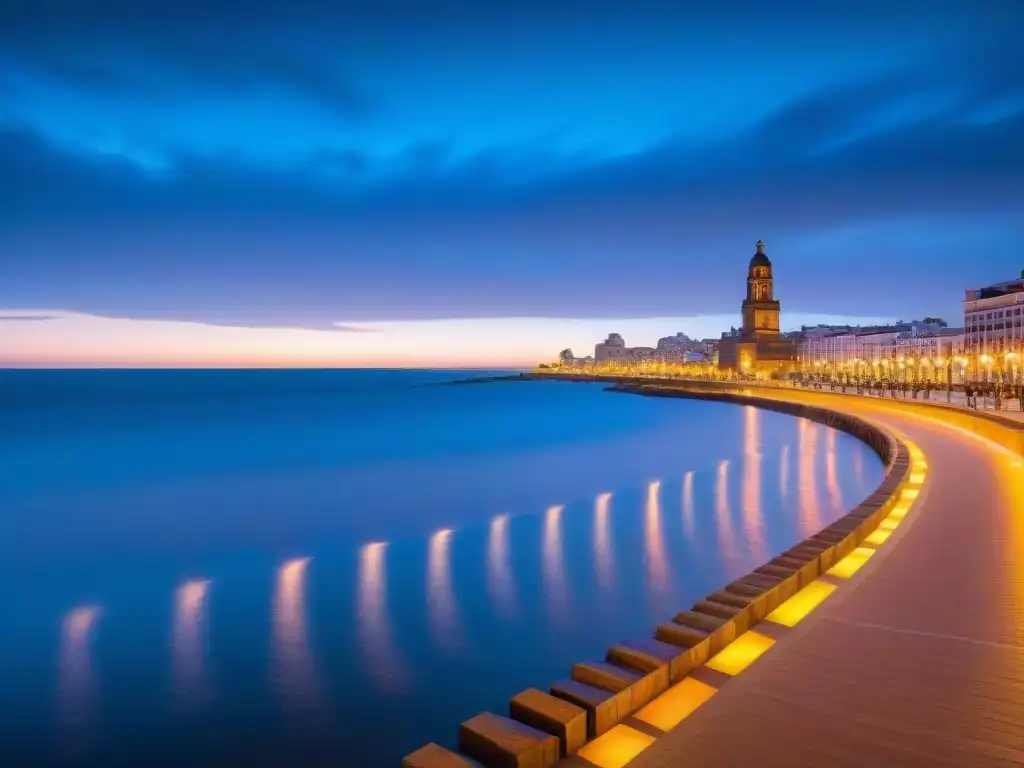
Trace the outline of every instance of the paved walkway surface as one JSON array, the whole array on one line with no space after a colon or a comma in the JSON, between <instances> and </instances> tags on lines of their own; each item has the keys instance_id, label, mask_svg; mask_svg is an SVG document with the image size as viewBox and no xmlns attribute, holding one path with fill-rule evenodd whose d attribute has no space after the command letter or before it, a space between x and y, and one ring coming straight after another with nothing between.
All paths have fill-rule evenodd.
<instances>
[{"instance_id":1,"label":"paved walkway surface","mask_svg":"<svg viewBox=\"0 0 1024 768\"><path fill-rule=\"evenodd\" d=\"M922 494L906 521L869 564L755 664L727 684L710 701L630 763L629 768L680 768L748 766L854 766L979 768L1024 765L1024 465L1016 455L930 417L906 414L872 398L842 398L841 408L900 430L924 451L930 472ZM815 400L823 396L803 391L775 396ZM824 395L831 406L841 399Z\"/></svg>"}]
</instances>

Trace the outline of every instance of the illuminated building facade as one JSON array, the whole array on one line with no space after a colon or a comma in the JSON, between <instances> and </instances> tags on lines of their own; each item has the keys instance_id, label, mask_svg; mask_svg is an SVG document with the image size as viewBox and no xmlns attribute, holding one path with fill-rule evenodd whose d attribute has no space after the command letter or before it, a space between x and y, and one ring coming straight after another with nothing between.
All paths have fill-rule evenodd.
<instances>
[{"instance_id":1,"label":"illuminated building facade","mask_svg":"<svg viewBox=\"0 0 1024 768\"><path fill-rule=\"evenodd\" d=\"M737 332L724 334L718 347L718 365L722 369L762 375L787 372L793 370L797 363L797 340L780 333L780 303L774 294L773 265L764 250L764 243L759 240L756 244L756 252L749 262L746 296L741 306L743 325Z\"/></svg>"}]
</instances>

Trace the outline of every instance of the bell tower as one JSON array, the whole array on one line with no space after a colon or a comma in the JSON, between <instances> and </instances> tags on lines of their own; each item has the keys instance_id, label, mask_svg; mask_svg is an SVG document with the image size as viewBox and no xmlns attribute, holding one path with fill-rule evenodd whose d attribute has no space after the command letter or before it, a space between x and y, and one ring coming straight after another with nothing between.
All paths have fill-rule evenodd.
<instances>
[{"instance_id":1,"label":"bell tower","mask_svg":"<svg viewBox=\"0 0 1024 768\"><path fill-rule=\"evenodd\" d=\"M780 302L774 299L772 265L764 250L764 243L759 239L756 244L756 252L750 261L748 272L746 297L742 304L742 313L743 321L742 336L749 338L761 336L776 335L780 334Z\"/></svg>"}]
</instances>

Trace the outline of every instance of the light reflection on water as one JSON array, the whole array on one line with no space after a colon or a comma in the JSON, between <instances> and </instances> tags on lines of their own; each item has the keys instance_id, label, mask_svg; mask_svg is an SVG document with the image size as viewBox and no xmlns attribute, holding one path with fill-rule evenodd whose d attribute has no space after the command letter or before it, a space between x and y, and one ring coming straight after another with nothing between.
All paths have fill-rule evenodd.
<instances>
[{"instance_id":1,"label":"light reflection on water","mask_svg":"<svg viewBox=\"0 0 1024 768\"><path fill-rule=\"evenodd\" d=\"M172 661L175 701L181 709L194 709L202 704L208 693L207 682L204 669L204 610L210 585L209 579L194 579L186 582L176 591L172 645Z\"/></svg>"},{"instance_id":2,"label":"light reflection on water","mask_svg":"<svg viewBox=\"0 0 1024 768\"><path fill-rule=\"evenodd\" d=\"M429 545L428 574L428 610L434 639L439 646L448 652L456 652L461 648L463 641L458 608L452 584L451 565L451 543L454 532L450 529L440 529L432 535Z\"/></svg>"},{"instance_id":3,"label":"light reflection on water","mask_svg":"<svg viewBox=\"0 0 1024 768\"><path fill-rule=\"evenodd\" d=\"M548 507L544 517L543 538L543 576L542 580L546 590L547 606L549 617L552 621L563 623L566 619L566 610L568 603L568 595L563 560L562 537L562 521L563 505Z\"/></svg>"},{"instance_id":4,"label":"light reflection on water","mask_svg":"<svg viewBox=\"0 0 1024 768\"><path fill-rule=\"evenodd\" d=\"M645 527L646 557L648 568L649 586L653 594L657 597L663 596L668 589L669 577L665 551L665 544L662 532L660 495L661 482L657 480L648 483L645 513Z\"/></svg>"},{"instance_id":5,"label":"light reflection on water","mask_svg":"<svg viewBox=\"0 0 1024 768\"><path fill-rule=\"evenodd\" d=\"M738 554L733 527L729 497L729 471L730 463L728 459L721 459L718 464L716 477L715 498L715 519L721 555L728 564L735 564L738 558Z\"/></svg>"},{"instance_id":6,"label":"light reflection on water","mask_svg":"<svg viewBox=\"0 0 1024 768\"><path fill-rule=\"evenodd\" d=\"M62 623L61 639L59 655L59 678L57 698L57 723L60 734L59 751L64 759L74 759L84 754L89 747L94 724L97 692L90 645L100 610L95 606L83 606L74 609L66 615Z\"/></svg>"},{"instance_id":7,"label":"light reflection on water","mask_svg":"<svg viewBox=\"0 0 1024 768\"><path fill-rule=\"evenodd\" d=\"M801 538L809 537L823 527L819 506L816 464L818 458L817 425L804 419L800 419L798 429L799 478L800 510L799 518Z\"/></svg>"},{"instance_id":8,"label":"light reflection on water","mask_svg":"<svg viewBox=\"0 0 1024 768\"><path fill-rule=\"evenodd\" d=\"M608 590L611 586L613 575L612 553L610 539L610 504L612 495L609 491L598 495L595 500L594 543L597 576L599 585L602 590Z\"/></svg>"},{"instance_id":9,"label":"light reflection on water","mask_svg":"<svg viewBox=\"0 0 1024 768\"><path fill-rule=\"evenodd\" d=\"M684 531L687 540L692 540L694 536L694 499L693 486L694 472L691 470L686 472L684 476L682 508Z\"/></svg>"},{"instance_id":10,"label":"light reflection on water","mask_svg":"<svg viewBox=\"0 0 1024 768\"><path fill-rule=\"evenodd\" d=\"M387 604L386 565L387 542L373 542L367 544L360 550L356 620L359 628L360 645L370 672L378 690L392 695L406 690L408 673L405 662L394 642Z\"/></svg>"},{"instance_id":11,"label":"light reflection on water","mask_svg":"<svg viewBox=\"0 0 1024 768\"><path fill-rule=\"evenodd\" d=\"M733 459L712 457L681 474L529 513L497 515L481 525L436 530L429 538L367 543L359 548L347 573L341 545L313 556L292 558L278 566L271 600L270 653L273 698L284 712L326 711L325 700L348 703L325 716L342 746L382 749L377 719L405 724L399 738L386 728L387 753L397 759L427 739L449 740L458 722L482 709L499 707L520 687L564 675L569 662L600 652L606 644L630 635L647 636L654 623L774 555L851 507L880 480L881 466L863 464L863 446L807 421L795 424L797 480L793 504L787 505L790 465L788 443L766 452L761 411L748 409L743 412L741 452ZM235 595L252 593L258 573L239 581L198 579L181 582L175 590L170 663L173 700L192 709L202 703L205 718L232 718L232 680L207 628ZM59 657L58 721L62 746L75 745L79 755L88 755L86 737L99 718L97 676L92 657L98 608L84 605L68 614L63 621ZM257 644L268 641L256 616L244 634ZM819 498L818 473L824 478L828 499ZM310 599L310 581L314 574L318 593ZM100 670L117 668L115 657ZM320 738L306 730L304 740ZM215 672L216 692L208 683ZM592 631L600 617L601 633Z\"/></svg>"},{"instance_id":12,"label":"light reflection on water","mask_svg":"<svg viewBox=\"0 0 1024 768\"><path fill-rule=\"evenodd\" d=\"M761 502L762 487L761 480L761 468L760 421L762 410L747 405L745 409L744 426L744 452L743 511L744 531L752 557L760 561L767 561L767 556L764 539Z\"/></svg>"},{"instance_id":13,"label":"light reflection on water","mask_svg":"<svg viewBox=\"0 0 1024 768\"><path fill-rule=\"evenodd\" d=\"M779 480L780 498L783 502L788 501L789 491L789 472L790 474L789 460L790 452L788 444L782 446L780 453L779 474Z\"/></svg>"},{"instance_id":14,"label":"light reflection on water","mask_svg":"<svg viewBox=\"0 0 1024 768\"><path fill-rule=\"evenodd\" d=\"M515 617L516 609L515 585L512 573L509 532L509 515L501 514L494 517L490 524L488 551L488 581L491 598L505 618L510 620Z\"/></svg>"},{"instance_id":15,"label":"light reflection on water","mask_svg":"<svg viewBox=\"0 0 1024 768\"><path fill-rule=\"evenodd\" d=\"M275 678L286 709L307 710L316 707L316 673L307 635L305 600L308 567L312 558L300 557L288 561L281 565L278 572L272 610L273 658L276 664Z\"/></svg>"}]
</instances>

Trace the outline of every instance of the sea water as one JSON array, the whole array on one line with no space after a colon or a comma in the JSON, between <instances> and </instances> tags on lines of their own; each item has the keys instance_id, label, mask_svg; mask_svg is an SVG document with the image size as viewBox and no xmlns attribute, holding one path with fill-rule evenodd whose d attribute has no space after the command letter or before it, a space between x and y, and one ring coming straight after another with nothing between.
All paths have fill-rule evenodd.
<instances>
[{"instance_id":1,"label":"sea water","mask_svg":"<svg viewBox=\"0 0 1024 768\"><path fill-rule=\"evenodd\" d=\"M617 640L650 637L656 624L824 526L869 493L881 481L882 465L867 447L845 434L790 416L727 404L611 394L600 385L525 381L453 385L466 371L0 371L0 572L5 594L0 635L0 760L83 764L323 763L396 766L402 755L431 740L454 746L458 723L482 710L504 714L512 694L566 677L573 662L598 658Z\"/></svg>"}]
</instances>

